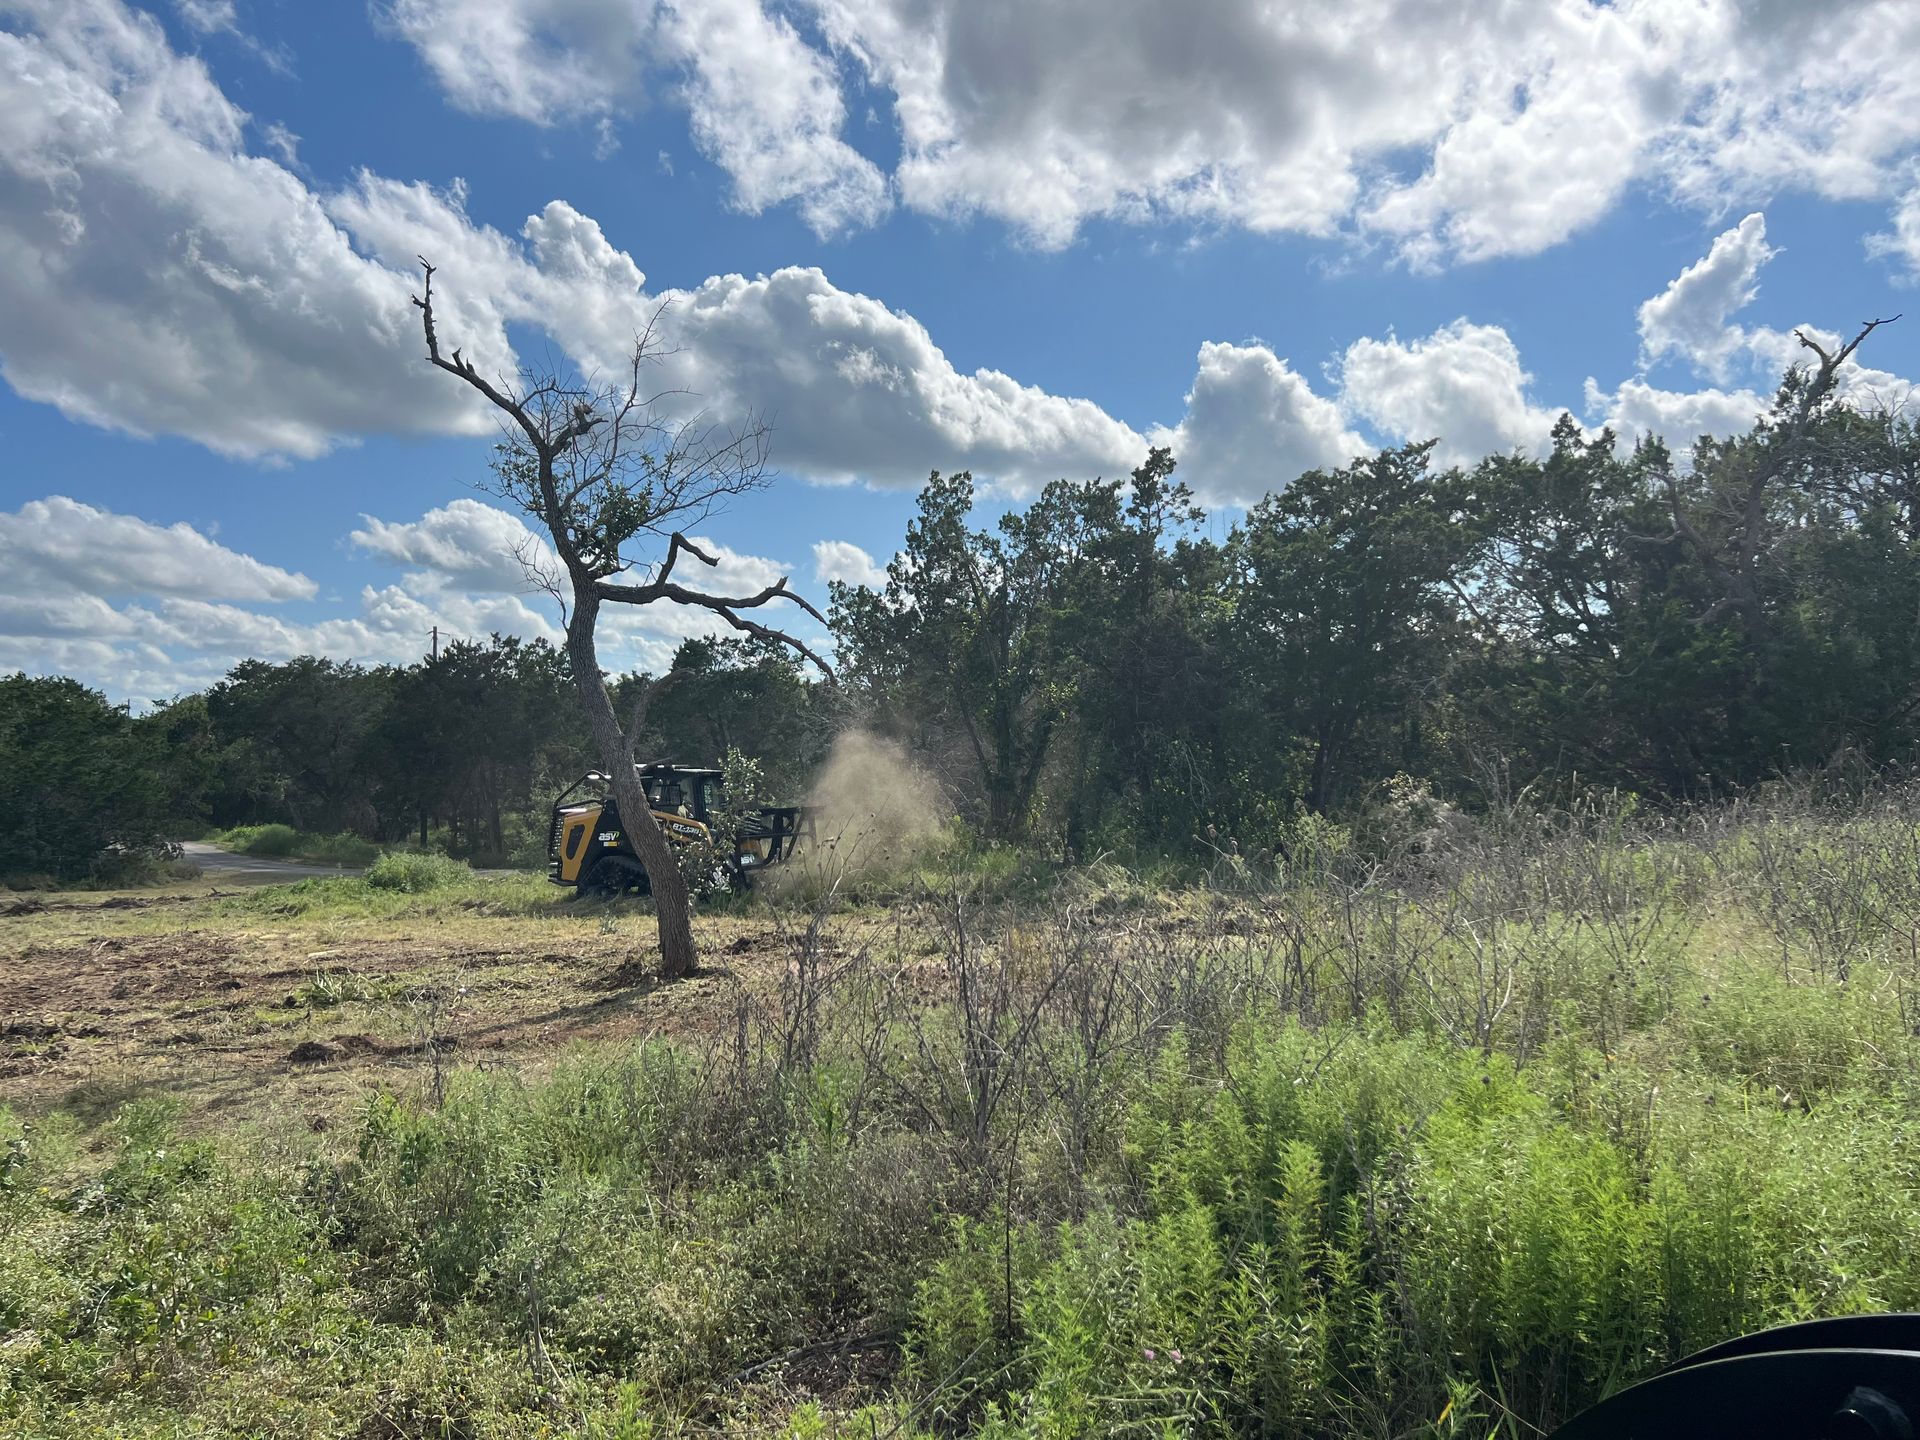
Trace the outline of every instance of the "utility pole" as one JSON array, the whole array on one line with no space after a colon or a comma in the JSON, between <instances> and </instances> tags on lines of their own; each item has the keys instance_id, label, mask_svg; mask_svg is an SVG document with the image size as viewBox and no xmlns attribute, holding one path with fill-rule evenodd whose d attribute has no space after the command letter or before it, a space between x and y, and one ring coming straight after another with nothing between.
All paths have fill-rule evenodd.
<instances>
[{"instance_id":1,"label":"utility pole","mask_svg":"<svg viewBox=\"0 0 1920 1440\"><path fill-rule=\"evenodd\" d=\"M432 658L437 661L438 653L438 630L437 624L432 627L431 634Z\"/></svg>"}]
</instances>

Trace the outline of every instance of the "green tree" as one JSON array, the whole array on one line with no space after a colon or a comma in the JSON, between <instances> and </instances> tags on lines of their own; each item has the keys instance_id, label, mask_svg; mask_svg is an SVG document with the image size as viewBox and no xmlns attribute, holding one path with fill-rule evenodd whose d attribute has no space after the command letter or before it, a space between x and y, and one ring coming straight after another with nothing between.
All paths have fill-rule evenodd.
<instances>
[{"instance_id":1,"label":"green tree","mask_svg":"<svg viewBox=\"0 0 1920 1440\"><path fill-rule=\"evenodd\" d=\"M1084 854L1094 845L1132 848L1184 841L1222 810L1220 763L1228 674L1217 646L1219 601L1224 573L1219 549L1195 533L1206 517L1187 486L1173 479L1176 461L1168 449L1154 449L1127 482L1073 486L1068 497L1079 506L1080 558L1061 578L1055 603L1056 648L1073 670L1077 697L1070 723L1070 759L1060 766L1062 822L1070 851Z\"/></svg>"},{"instance_id":2,"label":"green tree","mask_svg":"<svg viewBox=\"0 0 1920 1440\"><path fill-rule=\"evenodd\" d=\"M1420 714L1443 694L1447 667L1458 646L1458 585L1480 544L1470 483L1456 471L1432 473L1430 441L1387 450L1336 471L1311 471L1255 507L1231 539L1233 663L1244 678L1239 700L1248 720L1241 733L1259 745L1249 764L1274 784L1271 755L1285 764L1289 738L1303 751L1297 782L1303 802L1315 812L1331 809L1367 771L1367 758L1394 769L1419 748Z\"/></svg>"},{"instance_id":3,"label":"green tree","mask_svg":"<svg viewBox=\"0 0 1920 1440\"><path fill-rule=\"evenodd\" d=\"M356 830L371 835L383 831L377 799L382 771L368 741L376 733L397 672L302 655L281 664L244 660L206 694L209 719L222 748L219 782L211 802L217 824L274 820L312 831Z\"/></svg>"},{"instance_id":4,"label":"green tree","mask_svg":"<svg viewBox=\"0 0 1920 1440\"><path fill-rule=\"evenodd\" d=\"M1012 839L1026 834L1051 742L1074 701L1075 687L1054 611L1065 579L1082 559L1086 534L1082 489L1058 481L1026 510L1003 516L997 533L969 528L975 488L969 471L943 477L935 471L918 499L918 512L880 590L834 584L831 622L848 677L867 688L886 707L906 711L923 723L957 733L972 764L975 800L988 835Z\"/></svg>"},{"instance_id":5,"label":"green tree","mask_svg":"<svg viewBox=\"0 0 1920 1440\"><path fill-rule=\"evenodd\" d=\"M1516 453L1485 458L1472 473L1472 491L1485 544L1458 594L1480 642L1456 676L1463 783L1485 792L1505 791L1553 773L1635 785L1653 774L1688 776L1698 767L1689 747L1697 731L1687 718L1714 666L1687 614L1699 599L1671 550L1645 538L1659 526L1660 507L1649 475L1667 462L1664 448L1645 444L1623 458L1609 430L1588 438L1568 415L1554 427L1550 452L1544 459Z\"/></svg>"},{"instance_id":6,"label":"green tree","mask_svg":"<svg viewBox=\"0 0 1920 1440\"><path fill-rule=\"evenodd\" d=\"M570 703L571 680L564 653L544 641L494 635L486 643L455 641L433 658L398 674L379 731L388 788L420 815L436 817L449 827L451 847L457 852L504 858L509 848L504 817L526 814L535 802L535 783L550 783L557 771L581 769L585 752L577 705Z\"/></svg>"},{"instance_id":7,"label":"green tree","mask_svg":"<svg viewBox=\"0 0 1920 1440\"><path fill-rule=\"evenodd\" d=\"M148 850L163 844L169 797L151 732L139 730L127 714L75 680L19 674L0 680L0 875L20 877L45 875L68 881L99 873L116 852Z\"/></svg>"},{"instance_id":8,"label":"green tree","mask_svg":"<svg viewBox=\"0 0 1920 1440\"><path fill-rule=\"evenodd\" d=\"M169 823L182 830L199 829L210 819L210 797L219 775L218 745L204 695L193 694L174 698L135 720L134 728L147 753L154 758L165 793L164 810Z\"/></svg>"}]
</instances>

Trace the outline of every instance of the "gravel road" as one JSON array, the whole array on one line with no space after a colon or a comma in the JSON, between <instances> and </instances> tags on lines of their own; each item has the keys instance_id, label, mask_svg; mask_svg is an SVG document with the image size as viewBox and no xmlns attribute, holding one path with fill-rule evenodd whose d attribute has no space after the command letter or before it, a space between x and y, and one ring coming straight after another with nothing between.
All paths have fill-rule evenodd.
<instances>
[{"instance_id":1,"label":"gravel road","mask_svg":"<svg viewBox=\"0 0 1920 1440\"><path fill-rule=\"evenodd\" d=\"M361 869L319 865L301 861L266 858L234 853L204 842L183 841L184 858L198 867L210 878L245 883L268 883L292 881L313 877L350 876L362 873Z\"/></svg>"}]
</instances>

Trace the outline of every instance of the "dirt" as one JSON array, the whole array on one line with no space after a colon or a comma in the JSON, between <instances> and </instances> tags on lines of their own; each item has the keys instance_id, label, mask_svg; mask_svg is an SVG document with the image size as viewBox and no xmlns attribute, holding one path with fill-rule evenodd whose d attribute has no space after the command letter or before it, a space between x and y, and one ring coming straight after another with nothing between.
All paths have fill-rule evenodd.
<instances>
[{"instance_id":1,"label":"dirt","mask_svg":"<svg viewBox=\"0 0 1920 1440\"><path fill-rule=\"evenodd\" d=\"M749 990L778 984L788 964L789 946L774 926L724 918L702 922L699 940L711 968L667 985L654 973L651 917L614 911L618 933L607 933L608 916L502 917L476 910L453 919L310 923L275 920L276 929L251 928L205 906L171 909L102 903L83 916L32 913L0 925L0 1104L27 1112L103 1093L163 1088L209 1114L293 1112L314 1130L371 1087L418 1085L433 1068L451 1062L539 1069L577 1043L726 1032Z\"/></svg>"}]
</instances>

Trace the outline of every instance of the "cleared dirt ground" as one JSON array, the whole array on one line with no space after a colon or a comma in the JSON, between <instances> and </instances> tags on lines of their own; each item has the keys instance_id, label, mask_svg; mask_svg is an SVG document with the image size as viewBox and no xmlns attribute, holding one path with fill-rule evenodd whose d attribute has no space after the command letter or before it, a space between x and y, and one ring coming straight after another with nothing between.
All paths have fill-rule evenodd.
<instances>
[{"instance_id":1,"label":"cleared dirt ground","mask_svg":"<svg viewBox=\"0 0 1920 1440\"><path fill-rule=\"evenodd\" d=\"M718 1031L734 1025L749 994L779 981L791 953L792 930L769 917L706 916L698 924L703 973L664 987L654 979L653 919L638 902L580 904L513 877L476 880L456 895L379 898L354 879L240 890L198 884L159 894L0 896L0 1102L23 1112L63 1104L86 1110L153 1086L179 1096L204 1117L294 1109L320 1130L371 1087L416 1085L449 1062L539 1069L577 1042Z\"/></svg>"}]
</instances>

